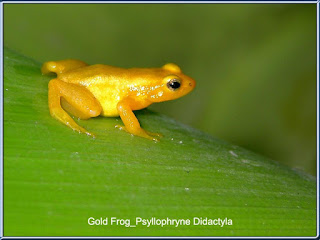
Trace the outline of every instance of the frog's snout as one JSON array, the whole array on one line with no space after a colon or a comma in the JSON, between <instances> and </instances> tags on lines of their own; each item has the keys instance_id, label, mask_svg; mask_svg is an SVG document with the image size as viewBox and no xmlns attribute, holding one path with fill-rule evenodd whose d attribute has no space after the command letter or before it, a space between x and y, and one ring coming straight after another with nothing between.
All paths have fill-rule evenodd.
<instances>
[{"instance_id":1,"label":"frog's snout","mask_svg":"<svg viewBox=\"0 0 320 240\"><path fill-rule=\"evenodd\" d=\"M196 81L194 79L190 78L188 80L188 85L187 85L189 89L189 91L192 91L196 86Z\"/></svg>"},{"instance_id":2,"label":"frog's snout","mask_svg":"<svg viewBox=\"0 0 320 240\"><path fill-rule=\"evenodd\" d=\"M188 78L185 83L184 86L183 90L182 91L182 95L180 96L183 96L191 92L195 88L196 84L195 80L191 79L193 78Z\"/></svg>"}]
</instances>

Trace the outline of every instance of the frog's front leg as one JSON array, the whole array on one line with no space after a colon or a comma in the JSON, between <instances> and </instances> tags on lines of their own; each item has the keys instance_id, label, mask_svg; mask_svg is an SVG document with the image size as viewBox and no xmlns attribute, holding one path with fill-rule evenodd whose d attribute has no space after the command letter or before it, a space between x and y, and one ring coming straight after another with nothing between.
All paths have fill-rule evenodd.
<instances>
[{"instance_id":1,"label":"frog's front leg","mask_svg":"<svg viewBox=\"0 0 320 240\"><path fill-rule=\"evenodd\" d=\"M92 93L83 86L77 85L71 83L67 83L57 79L54 79L49 82L48 100L49 104L50 115L71 128L76 131L81 132L94 137L94 135L78 125L64 110L65 109L73 115L77 117L82 119L86 119L100 115L102 109L99 102L95 98ZM64 109L62 108L61 104L63 105Z\"/></svg>"},{"instance_id":2,"label":"frog's front leg","mask_svg":"<svg viewBox=\"0 0 320 240\"><path fill-rule=\"evenodd\" d=\"M116 126L117 127L118 127L134 135L149 139L151 140L158 141L158 138L156 138L157 135L157 137L161 136L161 134L153 133L146 131L143 129L141 127L138 120L134 114L131 107L130 106L130 102L132 102L130 98L126 98L118 103L117 106L118 111L123 122L125 126L126 127Z\"/></svg>"}]
</instances>

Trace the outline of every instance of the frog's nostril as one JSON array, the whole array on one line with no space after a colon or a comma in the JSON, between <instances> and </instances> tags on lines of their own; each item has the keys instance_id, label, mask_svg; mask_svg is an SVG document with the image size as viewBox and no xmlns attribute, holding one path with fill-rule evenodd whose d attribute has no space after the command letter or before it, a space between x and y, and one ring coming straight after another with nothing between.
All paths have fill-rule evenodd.
<instances>
[{"instance_id":1,"label":"frog's nostril","mask_svg":"<svg viewBox=\"0 0 320 240\"><path fill-rule=\"evenodd\" d=\"M196 84L197 83L193 80L189 82L189 86L193 88L195 88Z\"/></svg>"}]
</instances>

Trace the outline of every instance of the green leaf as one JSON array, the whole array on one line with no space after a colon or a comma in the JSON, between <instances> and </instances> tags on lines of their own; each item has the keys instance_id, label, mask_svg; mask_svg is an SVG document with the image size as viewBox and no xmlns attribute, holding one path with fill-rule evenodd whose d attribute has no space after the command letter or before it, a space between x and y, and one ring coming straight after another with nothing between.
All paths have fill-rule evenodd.
<instances>
[{"instance_id":1,"label":"green leaf","mask_svg":"<svg viewBox=\"0 0 320 240\"><path fill-rule=\"evenodd\" d=\"M97 135L95 139L76 133L51 117L47 105L47 84L51 77L41 75L40 68L41 64L5 48L4 58L4 236L11 236L316 236L316 181L307 175L292 170L264 157L212 137L204 133L179 123L163 115L146 110L135 112L145 130L162 133L164 136L159 143L130 135L113 127L122 121L118 118L107 118L99 117L77 122ZM142 226L130 227L110 225L110 217L130 219L133 226L136 217L149 219L153 217L161 219L191 219L191 226ZM193 217L213 219L232 219L232 225L193 225ZM109 225L93 226L88 224L88 217L99 218L109 218Z\"/></svg>"}]
</instances>

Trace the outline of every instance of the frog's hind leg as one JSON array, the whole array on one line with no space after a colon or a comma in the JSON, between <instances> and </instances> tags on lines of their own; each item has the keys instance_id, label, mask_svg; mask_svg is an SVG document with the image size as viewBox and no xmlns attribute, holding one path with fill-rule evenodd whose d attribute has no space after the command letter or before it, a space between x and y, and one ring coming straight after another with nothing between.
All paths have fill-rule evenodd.
<instances>
[{"instance_id":1,"label":"frog's hind leg","mask_svg":"<svg viewBox=\"0 0 320 240\"><path fill-rule=\"evenodd\" d=\"M41 70L42 74L47 74L52 72L58 74L70 71L71 70L72 70L83 67L88 66L88 64L82 61L78 60L70 59L66 59L68 60L53 61L49 61L44 63L42 66Z\"/></svg>"},{"instance_id":2,"label":"frog's hind leg","mask_svg":"<svg viewBox=\"0 0 320 240\"><path fill-rule=\"evenodd\" d=\"M95 98L91 92L85 88L85 87L70 83L67 83L57 79L54 79L49 82L48 98L50 114L55 118L79 133L86 133L86 134L94 137L94 135L78 125L68 114L62 107L62 106L69 112L73 115L77 117L82 119L86 119L100 115L102 109L100 104Z\"/></svg>"}]
</instances>

